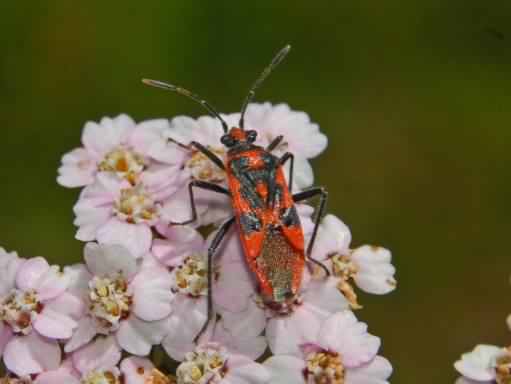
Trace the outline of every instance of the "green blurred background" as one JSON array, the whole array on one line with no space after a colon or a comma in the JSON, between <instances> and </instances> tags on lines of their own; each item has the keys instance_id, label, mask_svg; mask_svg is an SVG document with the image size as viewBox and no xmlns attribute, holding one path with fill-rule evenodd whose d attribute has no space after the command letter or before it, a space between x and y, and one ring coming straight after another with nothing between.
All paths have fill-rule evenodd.
<instances>
[{"instance_id":1,"label":"green blurred background","mask_svg":"<svg viewBox=\"0 0 511 384\"><path fill-rule=\"evenodd\" d=\"M3 134L0 144L0 244L25 256L44 255L54 262L67 263L80 261L82 244L75 240L72 208L79 191L59 187L54 180L61 155L78 145L84 122L125 112L137 119L204 114L200 107L186 99L145 87L139 82L142 76L175 81L192 89L226 112L237 111L250 84L275 52L289 41L293 46L292 54L257 94L258 101L287 102L295 109L307 111L329 137L329 149L314 162L317 183L329 187L331 199L328 207L351 227L355 245L370 242L391 248L398 271L399 288L395 293L384 297L361 297L365 308L357 313L384 342L382 353L394 364L393 384L454 382L452 364L461 353L482 342L506 345L510 338L504 319L511 310L509 278L511 271L509 239L510 222L511 62L511 3L507 1L440 0L420 1L272 1L236 2L202 1L86 2L52 1L3 1L0 6L0 121Z\"/></svg>"}]
</instances>

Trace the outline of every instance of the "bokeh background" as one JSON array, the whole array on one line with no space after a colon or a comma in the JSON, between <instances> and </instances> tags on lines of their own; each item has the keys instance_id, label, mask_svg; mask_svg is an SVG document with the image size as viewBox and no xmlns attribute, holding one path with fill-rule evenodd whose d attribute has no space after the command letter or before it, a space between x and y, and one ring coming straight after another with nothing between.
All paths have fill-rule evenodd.
<instances>
[{"instance_id":1,"label":"bokeh background","mask_svg":"<svg viewBox=\"0 0 511 384\"><path fill-rule=\"evenodd\" d=\"M511 198L511 3L507 1L441 0L419 1L384 0L302 1L259 0L251 2L211 1L164 1L82 2L58 1L25 2L4 0L0 5L0 244L25 256L44 255L54 262L65 263L80 261L82 244L74 239L72 207L79 191L61 188L54 182L61 155L78 145L84 122L125 112L138 120L182 114L197 116L204 112L189 100L140 85L141 76L177 81L207 98L223 112L237 111L248 88L272 55L288 41L294 51L257 93L258 101L287 102L295 109L306 111L329 137L329 149L314 162L317 183L330 189L329 209L350 225L356 245L369 242L391 248L398 271L399 289L388 297L362 297L365 308L357 313L384 342L382 353L394 363L393 384L452 383L456 375L451 365L461 353L482 342L505 345L511 339L504 320L511 311L510 258Z\"/></svg>"}]
</instances>

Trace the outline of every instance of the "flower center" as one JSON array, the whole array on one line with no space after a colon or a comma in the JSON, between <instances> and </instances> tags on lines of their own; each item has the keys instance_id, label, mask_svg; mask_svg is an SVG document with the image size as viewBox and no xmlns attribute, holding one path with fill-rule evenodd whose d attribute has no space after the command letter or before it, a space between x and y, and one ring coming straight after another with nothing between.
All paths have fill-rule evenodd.
<instances>
[{"instance_id":1,"label":"flower center","mask_svg":"<svg viewBox=\"0 0 511 384\"><path fill-rule=\"evenodd\" d=\"M100 332L104 334L117 330L120 325L120 321L128 317L130 312L130 308L132 303L132 296L128 292L128 285L125 279L120 275L115 278L106 278L94 277L89 283L89 299L90 303L89 308L91 314L95 320Z\"/></svg>"},{"instance_id":2,"label":"flower center","mask_svg":"<svg viewBox=\"0 0 511 384\"><path fill-rule=\"evenodd\" d=\"M32 384L33 382L31 378L29 377L15 378L8 376L4 376L6 377L0 377L0 384Z\"/></svg>"},{"instance_id":3,"label":"flower center","mask_svg":"<svg viewBox=\"0 0 511 384\"><path fill-rule=\"evenodd\" d=\"M201 255L191 255L186 258L181 265L178 266L174 271L174 283L172 289L172 291L190 295L194 297L207 295L207 264Z\"/></svg>"},{"instance_id":4,"label":"flower center","mask_svg":"<svg viewBox=\"0 0 511 384\"><path fill-rule=\"evenodd\" d=\"M511 351L508 347L507 353L499 357L496 361L496 380L498 384L511 384Z\"/></svg>"},{"instance_id":5,"label":"flower center","mask_svg":"<svg viewBox=\"0 0 511 384\"><path fill-rule=\"evenodd\" d=\"M110 371L92 371L85 375L81 380L81 384L121 384L122 382L118 374L116 374Z\"/></svg>"},{"instance_id":6,"label":"flower center","mask_svg":"<svg viewBox=\"0 0 511 384\"><path fill-rule=\"evenodd\" d=\"M11 326L14 333L26 335L30 333L32 329L32 322L43 309L43 305L38 301L36 292L32 290L25 292L14 288L0 303L0 319Z\"/></svg>"},{"instance_id":7,"label":"flower center","mask_svg":"<svg viewBox=\"0 0 511 384\"><path fill-rule=\"evenodd\" d=\"M358 266L351 260L349 256L336 254L331 257L333 268L333 272L335 276L339 277L339 282L337 286L338 290L345 296L348 301L350 305L351 309L359 309L363 307L358 303L357 296L352 285L348 282L353 279L358 272Z\"/></svg>"},{"instance_id":8,"label":"flower center","mask_svg":"<svg viewBox=\"0 0 511 384\"><path fill-rule=\"evenodd\" d=\"M143 222L150 223L158 217L158 206L155 202L145 190L144 186L141 184L137 184L136 186L129 188L122 189L119 200L115 202L114 211L120 219L124 220L129 223L141 223Z\"/></svg>"},{"instance_id":9,"label":"flower center","mask_svg":"<svg viewBox=\"0 0 511 384\"><path fill-rule=\"evenodd\" d=\"M227 359L227 354L225 350L214 344L203 347L198 347L195 352L186 353L185 359L178 367L176 372L178 384L215 384L220 382L225 375L227 371L226 363Z\"/></svg>"},{"instance_id":10,"label":"flower center","mask_svg":"<svg viewBox=\"0 0 511 384\"><path fill-rule=\"evenodd\" d=\"M174 377L172 376L168 376L162 373L162 372L155 368L153 368L149 376L145 379L144 384L175 384L176 382ZM138 373L143 374L143 371Z\"/></svg>"},{"instance_id":11,"label":"flower center","mask_svg":"<svg viewBox=\"0 0 511 384\"><path fill-rule=\"evenodd\" d=\"M124 178L133 184L135 184L139 175L144 169L145 165L143 157L139 154L126 148L119 147L106 154L102 161L99 163L98 168L101 171L116 173L119 177Z\"/></svg>"},{"instance_id":12,"label":"flower center","mask_svg":"<svg viewBox=\"0 0 511 384\"><path fill-rule=\"evenodd\" d=\"M190 159L186 163L186 167L190 170L193 178L199 180L218 183L225 180L225 172L216 165L200 151L194 151ZM209 150L219 157L223 159L226 153L224 148L222 148L207 146Z\"/></svg>"},{"instance_id":13,"label":"flower center","mask_svg":"<svg viewBox=\"0 0 511 384\"><path fill-rule=\"evenodd\" d=\"M333 352L323 351L321 352L315 352L308 355L306 359L307 365L304 372L307 384L345 384L345 370L340 355Z\"/></svg>"}]
</instances>

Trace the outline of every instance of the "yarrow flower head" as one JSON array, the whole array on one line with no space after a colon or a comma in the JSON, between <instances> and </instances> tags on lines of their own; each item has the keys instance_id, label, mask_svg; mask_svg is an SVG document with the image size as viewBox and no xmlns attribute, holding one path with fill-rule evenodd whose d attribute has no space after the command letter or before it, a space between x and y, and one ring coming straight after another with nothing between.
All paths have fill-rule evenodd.
<instances>
[{"instance_id":1,"label":"yarrow flower head","mask_svg":"<svg viewBox=\"0 0 511 384\"><path fill-rule=\"evenodd\" d=\"M126 114L87 123L82 131L81 146L64 155L57 180L64 187L82 187L74 208L77 239L85 242L83 262L60 269L40 257L25 260L0 248L0 353L7 371L0 384L286 384L385 384L393 369L386 359L377 355L381 340L367 333L367 326L356 319L351 310L359 307L354 287L379 295L392 291L396 286L390 252L380 247L350 248L351 234L347 226L331 214L319 222L317 211L302 200L311 194L303 190L313 184L313 172L309 161L325 150L328 140L306 113L292 110L287 104L249 104L244 117L247 136L227 136L241 146L231 147L219 120L208 116L150 120L137 123ZM269 295L260 275L256 280L251 262L250 246L240 243L240 231L249 237L255 230L263 248L270 244L275 257L290 259L278 249L292 249L296 264L286 262L286 268L297 266L291 294ZM245 178L232 175L210 159L212 153L226 166L236 150L249 143L271 152L263 162L248 167L253 171ZM249 216L233 220L233 196L239 191L230 184L243 179L244 191L269 204L270 189L281 199L271 204L295 204L270 210L234 207ZM220 115L230 128L239 125L240 113ZM495 380L502 376L506 354L496 357ZM266 221L271 222L272 231L292 232L290 236L270 237ZM177 369L171 373L165 371L167 357L175 361ZM249 214L264 216L263 226L257 227ZM288 196L284 179L291 180L289 171L294 173ZM275 276L273 268L267 267L262 275ZM274 179L271 164L280 167ZM240 191L242 203L251 200ZM200 186L220 193L213 195Z\"/></svg>"},{"instance_id":2,"label":"yarrow flower head","mask_svg":"<svg viewBox=\"0 0 511 384\"><path fill-rule=\"evenodd\" d=\"M243 383L252 384L267 383L269 378L269 374L266 368L244 356L231 353L224 347L216 343L209 343L207 344L198 346L194 351L186 354L184 360L178 367L176 372L178 384L198 384Z\"/></svg>"},{"instance_id":3,"label":"yarrow flower head","mask_svg":"<svg viewBox=\"0 0 511 384\"><path fill-rule=\"evenodd\" d=\"M340 384L377 383L389 383L385 380L391 375L392 369L388 361L384 358L376 355L380 345L380 339L366 332L366 325L357 321L352 312L345 311L334 314L326 319L317 333L308 340L300 345L300 350L292 354L274 356L268 359L264 364L271 372L271 382L317 384L325 383Z\"/></svg>"},{"instance_id":4,"label":"yarrow flower head","mask_svg":"<svg viewBox=\"0 0 511 384\"><path fill-rule=\"evenodd\" d=\"M352 309L361 309L353 284L367 293L382 295L393 291L398 286L394 276L395 269L391 262L391 252L382 247L366 245L350 250L351 234L348 227L334 215L329 214L324 217L319 228L317 241L313 253L313 257L329 263L333 276L338 279L338 288L348 300Z\"/></svg>"},{"instance_id":5,"label":"yarrow flower head","mask_svg":"<svg viewBox=\"0 0 511 384\"><path fill-rule=\"evenodd\" d=\"M153 261L149 256L142 262L137 263L124 247L117 245L100 245L93 243L87 243L84 254L86 265L77 265L66 269L66 273L72 277L72 293L86 302L88 309L80 320L78 328L66 344L65 351L71 352L92 341L95 335L114 335L118 343L124 350L137 355L148 355L152 345L160 343L166 331L166 318L171 312L170 278L167 270Z\"/></svg>"},{"instance_id":6,"label":"yarrow flower head","mask_svg":"<svg viewBox=\"0 0 511 384\"><path fill-rule=\"evenodd\" d=\"M42 372L47 368L56 365L60 362L60 349L58 345L58 340L69 338L77 326L76 319L81 310L81 306L65 293L68 284L68 280L57 266L50 266L44 258L38 257L26 260L18 258L16 253L7 254L4 250L0 249L1 266L0 295L0 349L3 353L4 361L8 369L18 375L26 375ZM22 362L26 353L32 358ZM41 349L35 354L28 352L35 349Z\"/></svg>"}]
</instances>

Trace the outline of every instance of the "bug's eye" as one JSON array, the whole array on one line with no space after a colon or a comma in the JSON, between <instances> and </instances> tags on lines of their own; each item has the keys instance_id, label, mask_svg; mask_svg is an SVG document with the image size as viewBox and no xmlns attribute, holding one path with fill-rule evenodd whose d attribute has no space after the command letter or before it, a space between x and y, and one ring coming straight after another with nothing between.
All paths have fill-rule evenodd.
<instances>
[{"instance_id":1,"label":"bug's eye","mask_svg":"<svg viewBox=\"0 0 511 384\"><path fill-rule=\"evenodd\" d=\"M221 143L228 147L232 147L235 143L235 141L233 137L229 134L224 134L221 138Z\"/></svg>"},{"instance_id":2,"label":"bug's eye","mask_svg":"<svg viewBox=\"0 0 511 384\"><path fill-rule=\"evenodd\" d=\"M253 130L250 130L246 132L246 135L247 141L251 143L255 141L257 137L257 132Z\"/></svg>"}]
</instances>

